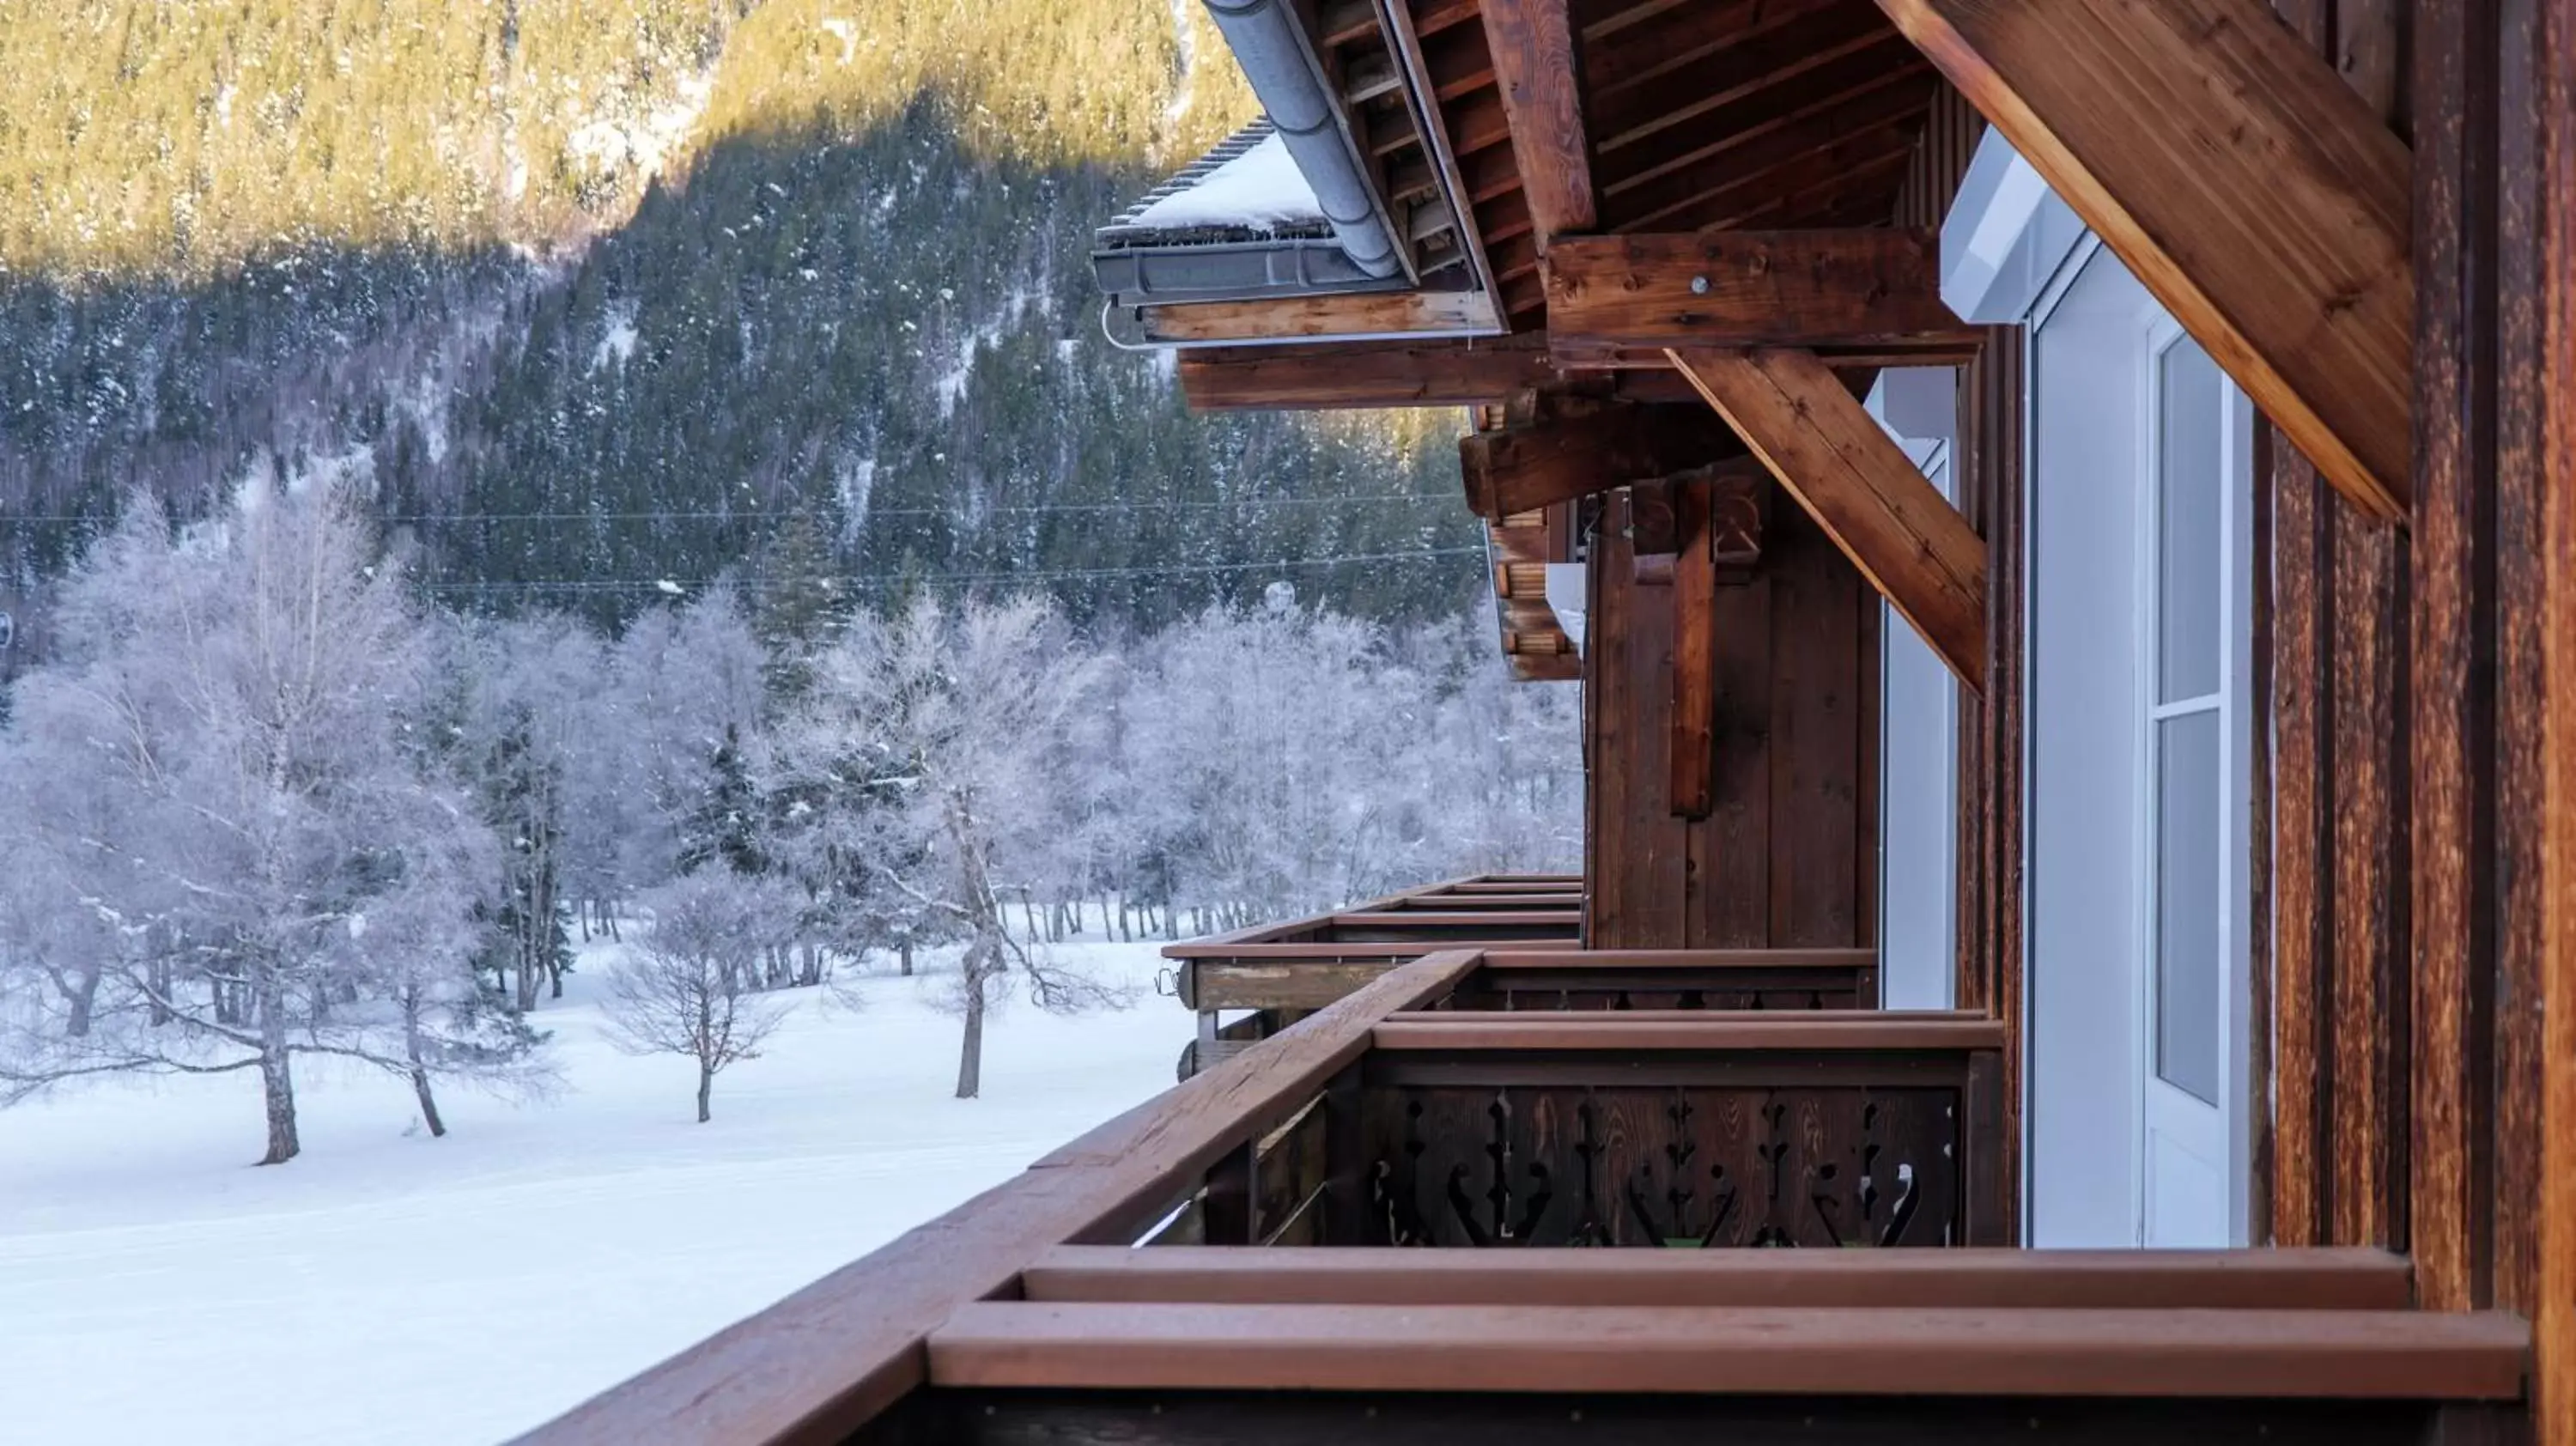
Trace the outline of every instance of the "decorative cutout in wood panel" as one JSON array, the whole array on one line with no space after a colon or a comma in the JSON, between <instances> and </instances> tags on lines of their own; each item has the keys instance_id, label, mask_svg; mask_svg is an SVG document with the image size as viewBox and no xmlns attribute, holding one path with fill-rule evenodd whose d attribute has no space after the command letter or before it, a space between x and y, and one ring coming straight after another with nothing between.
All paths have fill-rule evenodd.
<instances>
[{"instance_id":1,"label":"decorative cutout in wood panel","mask_svg":"<svg viewBox=\"0 0 2576 1446\"><path fill-rule=\"evenodd\" d=\"M1942 1246L1961 1242L1958 1093L1939 1087L1738 1088L1714 1086L1612 1087L1486 1086L1372 1088L1363 1106L1369 1243L1438 1246L1855 1247Z\"/></svg>"}]
</instances>

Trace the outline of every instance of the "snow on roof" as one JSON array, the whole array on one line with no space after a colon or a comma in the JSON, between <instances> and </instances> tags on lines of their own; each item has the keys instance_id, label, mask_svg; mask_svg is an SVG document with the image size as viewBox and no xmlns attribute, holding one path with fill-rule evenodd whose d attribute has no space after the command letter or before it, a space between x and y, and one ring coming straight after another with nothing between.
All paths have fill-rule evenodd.
<instances>
[{"instance_id":1,"label":"snow on roof","mask_svg":"<svg viewBox=\"0 0 2576 1446\"><path fill-rule=\"evenodd\" d=\"M1271 232L1279 227L1310 226L1325 219L1320 204L1277 133L1270 133L1197 179L1196 183L1171 190L1120 220L1119 227L1171 231L1204 227Z\"/></svg>"}]
</instances>

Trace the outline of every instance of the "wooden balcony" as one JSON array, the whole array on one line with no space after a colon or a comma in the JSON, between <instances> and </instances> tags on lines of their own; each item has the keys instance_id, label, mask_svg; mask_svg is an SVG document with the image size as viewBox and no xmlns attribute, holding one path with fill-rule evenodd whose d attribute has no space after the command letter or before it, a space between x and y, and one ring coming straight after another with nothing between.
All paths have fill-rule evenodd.
<instances>
[{"instance_id":1,"label":"wooden balcony","mask_svg":"<svg viewBox=\"0 0 2576 1446\"><path fill-rule=\"evenodd\" d=\"M1385 967L1308 1018L1040 1160L1021 1176L534 1433L533 1442L1150 1443L1668 1439L1985 1440L2038 1433L2133 1442L2521 1440L2529 1328L2508 1314L2416 1311L2409 1263L2377 1251L2033 1252L2008 1248L1999 1026L1980 1015L1852 1009L1875 984L1864 962L1465 949ZM1787 993L1797 1007L1727 1007Z\"/></svg>"},{"instance_id":2,"label":"wooden balcony","mask_svg":"<svg viewBox=\"0 0 2576 1446\"><path fill-rule=\"evenodd\" d=\"M1161 953L1173 961L1173 992L1198 1015L1198 1036L1182 1053L1178 1073L1183 1080L1347 995L1392 967L1445 949L1574 948L1580 943L1583 893L1579 874L1484 875L1446 881L1324 914L1165 946ZM1227 1011L1243 1017L1221 1021Z\"/></svg>"}]
</instances>

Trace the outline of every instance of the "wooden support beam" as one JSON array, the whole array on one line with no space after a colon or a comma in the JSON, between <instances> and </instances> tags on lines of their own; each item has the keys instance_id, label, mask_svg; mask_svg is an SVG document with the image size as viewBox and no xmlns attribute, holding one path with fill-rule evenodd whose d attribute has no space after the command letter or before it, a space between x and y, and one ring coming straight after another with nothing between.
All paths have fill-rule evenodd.
<instances>
[{"instance_id":1,"label":"wooden support beam","mask_svg":"<svg viewBox=\"0 0 2576 1446\"><path fill-rule=\"evenodd\" d=\"M1653 233L1561 238L1546 261L1550 345L1573 349L1684 346L1723 347L1865 345L1966 338L1968 332L1939 296L1939 240L1930 230L1858 228L1840 230Z\"/></svg>"},{"instance_id":2,"label":"wooden support beam","mask_svg":"<svg viewBox=\"0 0 2576 1446\"><path fill-rule=\"evenodd\" d=\"M1596 200L1579 86L1582 70L1567 0L1485 0L1482 11L1485 33L1540 251L1546 254L1555 236L1593 230L1597 219Z\"/></svg>"},{"instance_id":3,"label":"wooden support beam","mask_svg":"<svg viewBox=\"0 0 2576 1446\"><path fill-rule=\"evenodd\" d=\"M1882 8L2347 498L2375 514L2402 518L2410 501L2413 295L2409 151L2370 107L2258 0L1879 0Z\"/></svg>"},{"instance_id":4,"label":"wooden support beam","mask_svg":"<svg viewBox=\"0 0 2576 1446\"><path fill-rule=\"evenodd\" d=\"M1422 332L1447 333L1500 329L1490 297L1477 291L1401 291L1226 302L1185 303L1138 308L1138 319L1145 338L1153 342L1176 344L1232 342L1287 338L1375 338Z\"/></svg>"},{"instance_id":5,"label":"wooden support beam","mask_svg":"<svg viewBox=\"0 0 2576 1446\"><path fill-rule=\"evenodd\" d=\"M1745 453L1741 442L1702 406L1654 406L1617 402L1572 403L1532 422L1462 437L1458 445L1467 506L1479 516L1493 520Z\"/></svg>"},{"instance_id":6,"label":"wooden support beam","mask_svg":"<svg viewBox=\"0 0 2576 1446\"><path fill-rule=\"evenodd\" d=\"M1194 410L1369 408L1474 404L1496 401L1555 380L1556 374L1544 347L1515 340L1487 342L1359 342L1290 347L1215 348L1182 354L1177 367L1184 395Z\"/></svg>"},{"instance_id":7,"label":"wooden support beam","mask_svg":"<svg viewBox=\"0 0 2576 1446\"><path fill-rule=\"evenodd\" d=\"M1982 695L1985 677L1985 548L1976 534L1826 367L1808 352L1781 350L1746 353L1675 350L1670 359L1889 602L1912 624L1967 688Z\"/></svg>"}]
</instances>

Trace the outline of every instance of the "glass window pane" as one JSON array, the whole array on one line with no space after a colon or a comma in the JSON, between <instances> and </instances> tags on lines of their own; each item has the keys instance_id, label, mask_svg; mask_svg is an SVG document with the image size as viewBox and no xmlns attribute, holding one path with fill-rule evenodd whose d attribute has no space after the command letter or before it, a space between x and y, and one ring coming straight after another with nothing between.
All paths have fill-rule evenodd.
<instances>
[{"instance_id":1,"label":"glass window pane","mask_svg":"<svg viewBox=\"0 0 2576 1446\"><path fill-rule=\"evenodd\" d=\"M2157 1071L2167 1082L2213 1104L2218 1102L2221 968L2219 910L2223 845L2220 815L2220 712L2213 709L2166 719L2157 724L2157 819L2156 930Z\"/></svg>"},{"instance_id":2,"label":"glass window pane","mask_svg":"<svg viewBox=\"0 0 2576 1446\"><path fill-rule=\"evenodd\" d=\"M2222 480L2225 384L2221 373L2200 346L2186 338L2164 352L2159 369L2159 701L2169 702L2211 694L2219 688L2221 645L2219 615L2222 594L2220 544L2224 507Z\"/></svg>"}]
</instances>

